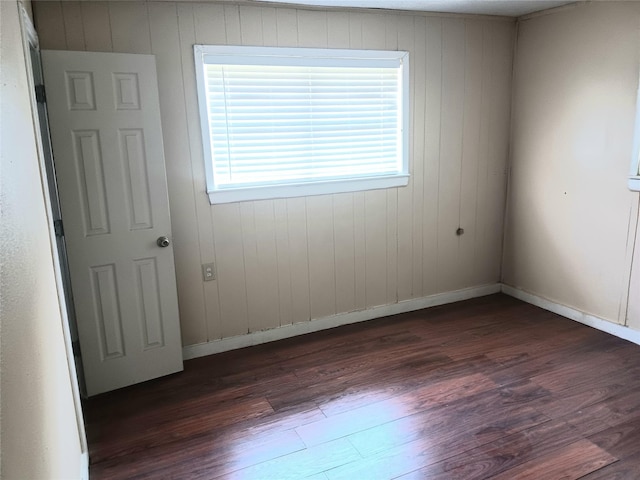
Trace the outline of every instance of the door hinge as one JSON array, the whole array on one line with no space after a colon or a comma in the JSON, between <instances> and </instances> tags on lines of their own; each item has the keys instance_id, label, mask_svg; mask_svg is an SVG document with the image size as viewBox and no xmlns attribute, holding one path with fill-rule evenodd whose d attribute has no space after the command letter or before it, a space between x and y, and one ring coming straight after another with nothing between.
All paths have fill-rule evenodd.
<instances>
[{"instance_id":1,"label":"door hinge","mask_svg":"<svg viewBox=\"0 0 640 480\"><path fill-rule=\"evenodd\" d=\"M56 219L58 220L54 220L54 230L56 237L60 237L64 236L64 230L63 226L62 219Z\"/></svg>"},{"instance_id":2,"label":"door hinge","mask_svg":"<svg viewBox=\"0 0 640 480\"><path fill-rule=\"evenodd\" d=\"M35 94L37 103L46 103L46 97L45 88L43 84L41 84L35 86Z\"/></svg>"}]
</instances>

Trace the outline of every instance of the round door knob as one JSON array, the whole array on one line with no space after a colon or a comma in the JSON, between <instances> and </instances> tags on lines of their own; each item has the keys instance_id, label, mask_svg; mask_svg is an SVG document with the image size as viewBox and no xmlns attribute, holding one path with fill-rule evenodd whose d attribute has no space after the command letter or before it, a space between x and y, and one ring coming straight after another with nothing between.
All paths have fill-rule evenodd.
<instances>
[{"instance_id":1,"label":"round door knob","mask_svg":"<svg viewBox=\"0 0 640 480\"><path fill-rule=\"evenodd\" d=\"M160 236L157 240L156 242L159 247L168 247L170 244L170 242L167 236Z\"/></svg>"}]
</instances>

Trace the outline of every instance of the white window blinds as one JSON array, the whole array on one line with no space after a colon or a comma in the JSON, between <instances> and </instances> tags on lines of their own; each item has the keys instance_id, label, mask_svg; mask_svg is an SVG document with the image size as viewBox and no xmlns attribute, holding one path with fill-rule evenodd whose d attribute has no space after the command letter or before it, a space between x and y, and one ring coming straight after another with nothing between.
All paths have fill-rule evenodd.
<instances>
[{"instance_id":1,"label":"white window blinds","mask_svg":"<svg viewBox=\"0 0 640 480\"><path fill-rule=\"evenodd\" d=\"M380 179L397 178L390 186L406 184L407 173L405 123L405 84L406 52L395 52L229 47L203 47L195 53L202 56L200 91L204 142L211 181L208 193L237 192L231 195L222 195L224 201L294 195L312 194L311 185L340 182L342 189L354 190L352 180L365 180L362 188L381 188ZM274 187L299 187L282 190L273 194ZM323 188L317 193L329 193Z\"/></svg>"}]
</instances>

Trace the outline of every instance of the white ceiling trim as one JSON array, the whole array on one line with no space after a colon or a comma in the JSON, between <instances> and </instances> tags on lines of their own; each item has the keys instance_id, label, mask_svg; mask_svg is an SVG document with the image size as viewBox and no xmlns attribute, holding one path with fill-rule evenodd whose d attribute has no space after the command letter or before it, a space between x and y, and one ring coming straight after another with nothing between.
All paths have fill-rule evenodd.
<instances>
[{"instance_id":1,"label":"white ceiling trim","mask_svg":"<svg viewBox=\"0 0 640 480\"><path fill-rule=\"evenodd\" d=\"M256 2L283 3L291 5L298 5L322 7L361 8L446 13L492 15L518 17L572 3L572 0L252 0Z\"/></svg>"}]
</instances>

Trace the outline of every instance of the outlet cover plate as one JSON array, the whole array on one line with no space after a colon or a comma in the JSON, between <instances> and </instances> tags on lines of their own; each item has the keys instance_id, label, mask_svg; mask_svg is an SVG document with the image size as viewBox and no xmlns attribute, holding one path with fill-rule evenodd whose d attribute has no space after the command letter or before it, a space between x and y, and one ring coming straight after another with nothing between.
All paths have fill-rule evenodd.
<instances>
[{"instance_id":1,"label":"outlet cover plate","mask_svg":"<svg viewBox=\"0 0 640 480\"><path fill-rule=\"evenodd\" d=\"M203 281L211 281L216 279L214 263L207 263L209 264L204 264L202 265L202 269Z\"/></svg>"}]
</instances>

